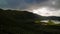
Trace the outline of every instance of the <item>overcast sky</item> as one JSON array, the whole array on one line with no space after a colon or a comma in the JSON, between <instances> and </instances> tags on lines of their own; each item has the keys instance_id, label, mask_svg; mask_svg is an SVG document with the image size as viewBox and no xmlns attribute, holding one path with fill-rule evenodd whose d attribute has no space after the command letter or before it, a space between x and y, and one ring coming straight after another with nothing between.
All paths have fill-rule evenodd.
<instances>
[{"instance_id":1,"label":"overcast sky","mask_svg":"<svg viewBox=\"0 0 60 34\"><path fill-rule=\"evenodd\" d=\"M0 8L10 8L15 9L19 8L20 9L24 9L28 8L33 5L39 4L45 1L48 1L46 0L0 0Z\"/></svg>"},{"instance_id":2,"label":"overcast sky","mask_svg":"<svg viewBox=\"0 0 60 34\"><path fill-rule=\"evenodd\" d=\"M25 9L30 10L34 10L35 8L36 11L40 11L38 9L42 8L40 7L45 8L47 9L46 10L44 9L46 11L49 10L49 11L52 15L50 16L60 16L60 0L0 0L0 8L9 9L7 8L15 9L24 10ZM40 14L39 12L37 13ZM47 8L45 7L49 7ZM52 10L53 9L55 10ZM42 13L43 13L43 12L42 11ZM42 10L43 10L43 9L42 9Z\"/></svg>"},{"instance_id":3,"label":"overcast sky","mask_svg":"<svg viewBox=\"0 0 60 34\"><path fill-rule=\"evenodd\" d=\"M0 8L9 8L16 9L14 8L18 9L16 8L23 9L24 9L32 7L33 8L32 6L38 7L36 6L40 7L41 6L47 6L55 8L60 8L60 0L0 0Z\"/></svg>"}]
</instances>

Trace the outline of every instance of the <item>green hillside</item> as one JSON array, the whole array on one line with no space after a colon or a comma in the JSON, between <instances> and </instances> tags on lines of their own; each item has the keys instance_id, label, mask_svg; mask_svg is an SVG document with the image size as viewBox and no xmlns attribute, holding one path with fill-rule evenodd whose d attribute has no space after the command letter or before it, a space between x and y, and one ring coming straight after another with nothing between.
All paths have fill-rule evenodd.
<instances>
[{"instance_id":1,"label":"green hillside","mask_svg":"<svg viewBox=\"0 0 60 34\"><path fill-rule=\"evenodd\" d=\"M0 25L1 29L0 27L1 31L0 29L0 34L59 34L60 32L60 28L59 24L56 24L56 26L53 22L49 21L47 22L50 22L46 24L48 25L40 25L45 22L41 22L39 21L43 18L42 17L36 14L30 13L32 12L25 11L11 10L6 10L0 9ZM50 25L53 24L54 24L54 25Z\"/></svg>"}]
</instances>

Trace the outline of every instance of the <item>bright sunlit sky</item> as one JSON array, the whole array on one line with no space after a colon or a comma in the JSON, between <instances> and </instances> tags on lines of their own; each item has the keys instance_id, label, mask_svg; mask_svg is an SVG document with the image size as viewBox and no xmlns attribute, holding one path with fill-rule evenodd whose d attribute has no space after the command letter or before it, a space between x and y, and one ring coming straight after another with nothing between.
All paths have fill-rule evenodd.
<instances>
[{"instance_id":1,"label":"bright sunlit sky","mask_svg":"<svg viewBox=\"0 0 60 34\"><path fill-rule=\"evenodd\" d=\"M7 9L14 9L23 10L27 10L34 13L44 16L60 16L60 0L0 0L0 8Z\"/></svg>"}]
</instances>

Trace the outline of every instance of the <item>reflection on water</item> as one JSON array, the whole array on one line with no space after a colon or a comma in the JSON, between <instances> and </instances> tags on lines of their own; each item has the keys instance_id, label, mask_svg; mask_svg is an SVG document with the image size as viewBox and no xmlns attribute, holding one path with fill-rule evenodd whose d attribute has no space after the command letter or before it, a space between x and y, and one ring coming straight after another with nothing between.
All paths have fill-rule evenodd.
<instances>
[{"instance_id":1,"label":"reflection on water","mask_svg":"<svg viewBox=\"0 0 60 34\"><path fill-rule=\"evenodd\" d=\"M60 21L54 20L50 20L56 24L60 24ZM43 20L40 22L44 22L48 23L48 20Z\"/></svg>"}]
</instances>

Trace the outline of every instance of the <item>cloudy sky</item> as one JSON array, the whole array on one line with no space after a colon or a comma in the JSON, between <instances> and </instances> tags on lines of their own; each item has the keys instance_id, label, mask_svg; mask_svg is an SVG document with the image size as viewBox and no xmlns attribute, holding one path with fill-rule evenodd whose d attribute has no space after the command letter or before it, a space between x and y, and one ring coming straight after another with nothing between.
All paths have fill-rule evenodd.
<instances>
[{"instance_id":1,"label":"cloudy sky","mask_svg":"<svg viewBox=\"0 0 60 34\"><path fill-rule=\"evenodd\" d=\"M36 13L43 16L60 16L60 0L0 0L0 8L9 9L7 8L14 9L25 10L29 10L33 12L34 13Z\"/></svg>"},{"instance_id":2,"label":"cloudy sky","mask_svg":"<svg viewBox=\"0 0 60 34\"><path fill-rule=\"evenodd\" d=\"M24 9L28 8L33 5L38 4L47 0L0 0L0 8L10 8L15 9L19 8L20 9Z\"/></svg>"}]
</instances>

